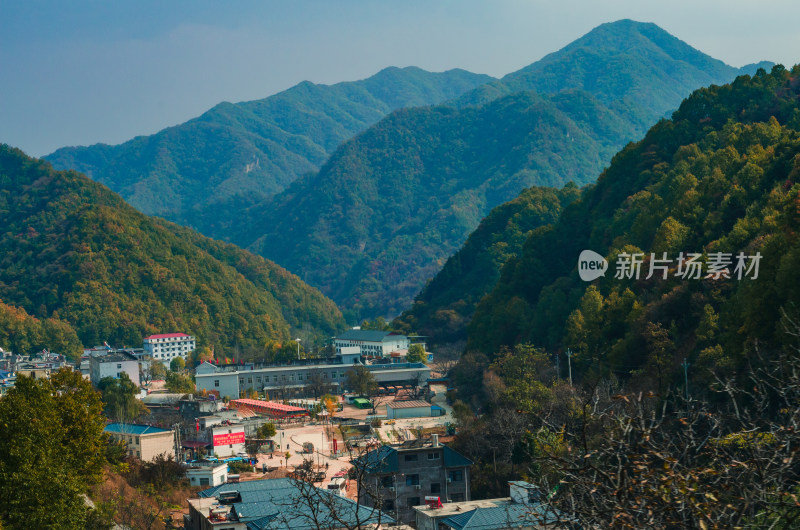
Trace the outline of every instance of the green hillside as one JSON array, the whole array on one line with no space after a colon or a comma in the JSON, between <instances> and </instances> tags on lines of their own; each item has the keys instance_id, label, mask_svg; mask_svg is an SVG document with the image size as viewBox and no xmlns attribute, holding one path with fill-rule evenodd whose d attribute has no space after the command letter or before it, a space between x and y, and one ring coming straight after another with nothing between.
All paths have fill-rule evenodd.
<instances>
[{"instance_id":1,"label":"green hillside","mask_svg":"<svg viewBox=\"0 0 800 530\"><path fill-rule=\"evenodd\" d=\"M709 368L724 370L742 366L757 341L763 353L795 339L785 333L787 318L797 322L800 293L796 277L800 262L800 67L790 72L778 65L768 74L761 70L754 77L742 76L731 84L698 90L668 119L654 126L641 141L622 150L596 183L565 209L556 223L531 234L521 255L508 261L494 290L481 302L470 325L468 349L493 354L504 346L528 341L552 351L572 348L575 374L586 372L636 373L665 384L679 373L679 364L687 358L697 379L710 378ZM698 279L677 277L679 253L700 253L706 265L718 253L729 253L731 278L707 276L707 267ZM578 255L587 248L606 256L610 267L605 276L588 283L578 277ZM616 278L618 258L622 252L646 254L640 278ZM752 269L738 280L736 266L738 255L761 256L757 279ZM652 252L660 259L665 251L672 260L666 280L660 270L647 280Z\"/></svg>"},{"instance_id":2,"label":"green hillside","mask_svg":"<svg viewBox=\"0 0 800 530\"><path fill-rule=\"evenodd\" d=\"M413 298L493 208L532 186L561 186L570 181L580 184L592 182L619 149L642 133L693 90L710 82L729 82L739 71L714 60L650 24L625 21L601 26L563 50L503 79L504 92L525 90L477 104L400 110L340 147L318 173L297 181L284 193L237 215L241 222L228 228L231 240L288 268L335 300L354 321L379 315L392 317L411 305ZM548 84L551 95L537 95L536 76L526 72L541 70L561 79L561 85ZM591 69L582 67L577 52L596 47ZM620 79L619 62L630 63L634 58L639 66ZM581 75L558 77L561 71L583 71ZM641 89L622 90L630 84Z\"/></svg>"},{"instance_id":3,"label":"green hillside","mask_svg":"<svg viewBox=\"0 0 800 530\"><path fill-rule=\"evenodd\" d=\"M52 318L40 320L29 315L23 310L0 302L0 348L8 352L25 353L40 351L46 348L54 352L67 355L74 359L78 359L82 351L82 345L72 327L65 322Z\"/></svg>"},{"instance_id":4,"label":"green hillside","mask_svg":"<svg viewBox=\"0 0 800 530\"><path fill-rule=\"evenodd\" d=\"M282 190L300 175L317 170L339 144L398 108L435 104L457 96L493 78L456 69L434 74L414 67L385 69L368 79L326 86L305 82L265 99L239 103L221 103L197 118L149 136L141 136L117 146L99 144L88 147L65 147L45 157L58 169L75 169L108 186L139 210L199 228L208 235L219 237L213 219L205 226L198 226L196 216L216 208L216 204L232 200L240 206L256 198L264 198Z\"/></svg>"},{"instance_id":5,"label":"green hillside","mask_svg":"<svg viewBox=\"0 0 800 530\"><path fill-rule=\"evenodd\" d=\"M525 190L515 199L494 208L469 237L463 247L448 259L441 271L430 281L415 299L413 306L393 322L393 327L410 332L414 331L427 337L428 342L433 344L454 343L466 340L466 330L479 301L491 291L499 278L501 269L507 260L518 255L527 237L535 230L556 221L564 207L576 199L580 192L574 184L569 184L561 189L533 187Z\"/></svg>"},{"instance_id":6,"label":"green hillside","mask_svg":"<svg viewBox=\"0 0 800 530\"><path fill-rule=\"evenodd\" d=\"M143 336L156 332L186 331L197 336L200 345L212 345L223 351L259 352L268 342L288 339L300 330L307 335L328 337L344 326L341 314L332 302L280 267L225 243L215 242L187 229L141 214L108 189L75 172L55 172L48 162L30 158L7 146L0 146L0 215L4 221L0 235L0 299L40 319L54 319L71 324L82 344L91 345L105 340L118 345L140 345Z\"/></svg>"},{"instance_id":7,"label":"green hillside","mask_svg":"<svg viewBox=\"0 0 800 530\"><path fill-rule=\"evenodd\" d=\"M638 126L648 128L655 118L664 114L655 109L672 109L695 88L729 80L741 73L753 74L758 67L771 67L772 63L764 62L737 69L707 55L688 45L652 23L643 23L630 20L621 21L603 24L561 49L524 68L472 90L457 99L459 105L483 103L502 95L532 89L543 94L555 94L565 90L580 89L590 92L604 104L623 107L631 104L641 108L631 116Z\"/></svg>"},{"instance_id":8,"label":"green hillside","mask_svg":"<svg viewBox=\"0 0 800 530\"><path fill-rule=\"evenodd\" d=\"M457 111L449 107L418 108L396 112L338 150L318 174L300 180L272 201L243 215L235 242L247 244L248 238L258 237L246 247L285 266L361 317L399 314L428 278L432 277L492 207L511 199L532 183L559 187L570 181L587 182L589 176L598 172L617 146L608 139L625 136L626 122L584 93L560 94L557 103L527 92L501 98L484 106ZM571 108L580 108L580 121L567 114Z\"/></svg>"}]
</instances>

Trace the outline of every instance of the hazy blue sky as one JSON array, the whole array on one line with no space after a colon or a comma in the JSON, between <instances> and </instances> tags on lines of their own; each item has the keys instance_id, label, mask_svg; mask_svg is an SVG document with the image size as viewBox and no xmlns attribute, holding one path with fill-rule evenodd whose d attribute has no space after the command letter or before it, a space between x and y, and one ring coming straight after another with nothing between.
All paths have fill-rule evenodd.
<instances>
[{"instance_id":1,"label":"hazy blue sky","mask_svg":"<svg viewBox=\"0 0 800 530\"><path fill-rule=\"evenodd\" d=\"M764 59L791 65L800 62L800 2L789 0L690 0L579 0L431 0L361 1L345 0L272 2L268 1L136 0L79 1L0 0L0 140L39 157L65 145L122 142L136 135L150 134L198 115L220 101L240 101L265 97L304 80L327 83L364 78L385 67L414 65L437 71L458 67L499 77L530 63L576 39L599 24L624 18L653 22L702 51L737 67Z\"/></svg>"}]
</instances>

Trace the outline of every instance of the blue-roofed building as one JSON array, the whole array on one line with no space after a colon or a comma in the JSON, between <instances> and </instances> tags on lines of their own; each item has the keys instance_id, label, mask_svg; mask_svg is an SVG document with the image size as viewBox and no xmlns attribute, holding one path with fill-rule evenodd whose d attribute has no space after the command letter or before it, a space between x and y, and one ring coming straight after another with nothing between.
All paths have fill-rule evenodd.
<instances>
[{"instance_id":1,"label":"blue-roofed building","mask_svg":"<svg viewBox=\"0 0 800 530\"><path fill-rule=\"evenodd\" d=\"M146 461L152 461L159 455L175 458L175 439L173 431L147 425L123 423L110 423L104 428L104 432L108 434L113 440L126 442L128 455Z\"/></svg>"},{"instance_id":2,"label":"blue-roofed building","mask_svg":"<svg viewBox=\"0 0 800 530\"><path fill-rule=\"evenodd\" d=\"M6 394L9 390L15 386L16 380L16 374L12 371L0 370L0 396Z\"/></svg>"},{"instance_id":3,"label":"blue-roofed building","mask_svg":"<svg viewBox=\"0 0 800 530\"><path fill-rule=\"evenodd\" d=\"M200 492L197 498L189 500L190 513L184 517L184 528L188 530L272 530L285 529L300 530L324 528L336 529L393 524L393 517L374 509L359 505L352 500L316 487L309 483L284 478L252 481L217 486Z\"/></svg>"},{"instance_id":4,"label":"blue-roofed building","mask_svg":"<svg viewBox=\"0 0 800 530\"><path fill-rule=\"evenodd\" d=\"M364 495L360 502L366 505L374 505L376 499L380 501L383 511L395 515L400 522L410 523L415 520L414 507L423 504L425 497L437 497L443 502L461 502L470 500L470 466L474 463L454 450L438 442L438 436L434 435L429 439L411 440L398 445L384 445L365 454L356 462L356 466L363 465L369 481L378 484L377 495L368 496Z\"/></svg>"},{"instance_id":5,"label":"blue-roofed building","mask_svg":"<svg viewBox=\"0 0 800 530\"><path fill-rule=\"evenodd\" d=\"M525 529L543 529L555 527L556 523L562 523L567 521L563 513L553 508L546 503L538 488L525 481L509 482L510 497L457 503L446 503L440 506L434 504L415 506L416 518L416 526L418 530L438 530L444 528L455 530L474 530Z\"/></svg>"}]
</instances>

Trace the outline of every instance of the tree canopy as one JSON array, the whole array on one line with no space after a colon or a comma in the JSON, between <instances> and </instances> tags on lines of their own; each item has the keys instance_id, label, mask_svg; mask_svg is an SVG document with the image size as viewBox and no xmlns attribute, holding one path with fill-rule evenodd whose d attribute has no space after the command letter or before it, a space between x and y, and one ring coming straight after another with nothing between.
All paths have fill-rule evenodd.
<instances>
[{"instance_id":1,"label":"tree canopy","mask_svg":"<svg viewBox=\"0 0 800 530\"><path fill-rule=\"evenodd\" d=\"M377 391L378 385L373 375L365 365L358 364L345 373L347 384L347 388L352 392L360 396L365 396L370 397Z\"/></svg>"},{"instance_id":2,"label":"tree canopy","mask_svg":"<svg viewBox=\"0 0 800 530\"><path fill-rule=\"evenodd\" d=\"M79 372L60 371L47 380L18 377L16 384L0 402L0 498L4 499L0 506L0 520L5 527L54 529L81 527L89 514L82 495L88 487L101 479L105 440L101 398Z\"/></svg>"},{"instance_id":3,"label":"tree canopy","mask_svg":"<svg viewBox=\"0 0 800 530\"><path fill-rule=\"evenodd\" d=\"M41 338L29 334L19 345L33 347L52 339L51 350L65 344L73 355L79 352L73 341L76 334L81 344L140 345L144 336L166 330L184 330L197 336L198 347L215 346L217 353L238 351L251 357L272 341L287 340L300 331L312 341L316 337L329 337L344 327L344 321L335 304L282 268L226 243L209 240L190 230L139 213L105 187L74 172L55 172L48 163L25 156L21 151L0 144L0 210L3 214L3 230L0 234L0 298L4 303L18 307L41 321ZM26 321L22 315L8 316L9 308L0 307L0 320ZM73 333L59 322L68 323Z\"/></svg>"}]
</instances>

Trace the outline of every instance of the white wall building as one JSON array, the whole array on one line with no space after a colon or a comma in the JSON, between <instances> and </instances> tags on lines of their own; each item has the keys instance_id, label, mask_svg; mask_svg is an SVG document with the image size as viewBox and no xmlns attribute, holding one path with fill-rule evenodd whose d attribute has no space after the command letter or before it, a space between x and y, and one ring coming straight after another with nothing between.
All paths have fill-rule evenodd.
<instances>
[{"instance_id":1,"label":"white wall building","mask_svg":"<svg viewBox=\"0 0 800 530\"><path fill-rule=\"evenodd\" d=\"M345 332L334 339L334 343L337 353L342 353L342 348L351 347L359 347L361 356L368 357L387 357L394 351L405 349L409 348L410 342L407 336L393 332L370 330L352 329Z\"/></svg>"},{"instance_id":2,"label":"white wall building","mask_svg":"<svg viewBox=\"0 0 800 530\"><path fill-rule=\"evenodd\" d=\"M227 463L205 465L196 463L186 469L186 474L191 486L217 486L226 483L227 479Z\"/></svg>"},{"instance_id":3,"label":"white wall building","mask_svg":"<svg viewBox=\"0 0 800 530\"><path fill-rule=\"evenodd\" d=\"M228 423L215 425L208 427L208 431L210 435L210 440L212 444L212 452L219 458L224 458L234 456L241 452L245 452L245 427L241 424Z\"/></svg>"},{"instance_id":4,"label":"white wall building","mask_svg":"<svg viewBox=\"0 0 800 530\"><path fill-rule=\"evenodd\" d=\"M140 386L139 367L139 363L135 356L125 352L117 352L106 355L90 357L90 380L96 387L103 378L108 377L119 379L122 373L126 373L130 379L137 387Z\"/></svg>"},{"instance_id":5,"label":"white wall building","mask_svg":"<svg viewBox=\"0 0 800 530\"><path fill-rule=\"evenodd\" d=\"M433 416L431 404L420 400L415 401L404 401L390 402L386 404L387 412L387 419L399 419L408 418L429 417Z\"/></svg>"},{"instance_id":6,"label":"white wall building","mask_svg":"<svg viewBox=\"0 0 800 530\"><path fill-rule=\"evenodd\" d=\"M161 362L168 365L175 357L181 357L186 361L190 353L196 349L196 341L195 337L184 333L169 333L167 334L156 334L144 338L143 345L144 353Z\"/></svg>"}]
</instances>

